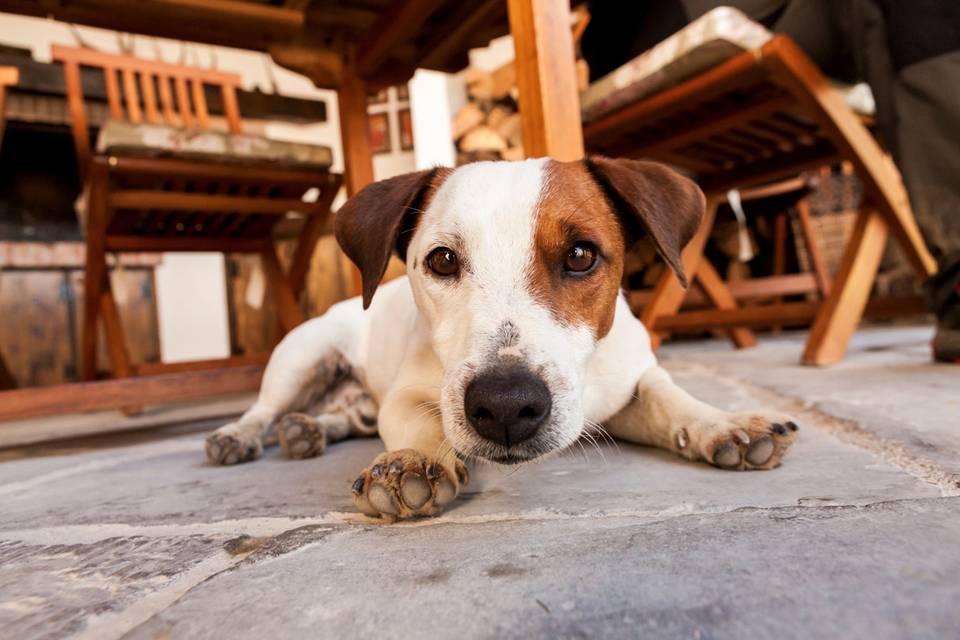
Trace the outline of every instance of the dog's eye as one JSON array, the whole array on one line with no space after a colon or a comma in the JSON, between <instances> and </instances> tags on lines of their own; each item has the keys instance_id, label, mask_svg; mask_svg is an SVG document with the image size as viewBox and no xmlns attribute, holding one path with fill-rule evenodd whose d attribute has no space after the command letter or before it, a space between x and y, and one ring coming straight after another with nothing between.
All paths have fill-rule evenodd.
<instances>
[{"instance_id":1,"label":"dog's eye","mask_svg":"<svg viewBox=\"0 0 960 640\"><path fill-rule=\"evenodd\" d=\"M430 252L427 257L426 262L429 269L435 274L442 277L448 277L455 276L459 271L459 262L456 253L446 247L439 247Z\"/></svg>"},{"instance_id":2,"label":"dog's eye","mask_svg":"<svg viewBox=\"0 0 960 640\"><path fill-rule=\"evenodd\" d=\"M564 268L567 272L575 274L582 274L588 272L593 268L597 261L597 251L594 244L586 242L577 242L569 251L566 256L564 263Z\"/></svg>"}]
</instances>

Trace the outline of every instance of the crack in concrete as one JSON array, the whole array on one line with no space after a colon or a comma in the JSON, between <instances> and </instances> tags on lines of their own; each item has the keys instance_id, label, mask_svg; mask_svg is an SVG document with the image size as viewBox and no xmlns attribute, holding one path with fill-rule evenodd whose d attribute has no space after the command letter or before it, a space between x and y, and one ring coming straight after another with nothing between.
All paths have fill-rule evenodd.
<instances>
[{"instance_id":1,"label":"crack in concrete","mask_svg":"<svg viewBox=\"0 0 960 640\"><path fill-rule=\"evenodd\" d=\"M953 473L934 461L912 453L900 442L875 434L855 421L837 417L802 399L737 377L728 373L722 373L718 368L682 359L672 359L671 363L679 364L691 371L717 378L730 386L739 388L766 405L794 416L807 425L811 425L834 436L839 440L863 450L904 472L939 489L943 497L960 497L960 474Z\"/></svg>"}]
</instances>

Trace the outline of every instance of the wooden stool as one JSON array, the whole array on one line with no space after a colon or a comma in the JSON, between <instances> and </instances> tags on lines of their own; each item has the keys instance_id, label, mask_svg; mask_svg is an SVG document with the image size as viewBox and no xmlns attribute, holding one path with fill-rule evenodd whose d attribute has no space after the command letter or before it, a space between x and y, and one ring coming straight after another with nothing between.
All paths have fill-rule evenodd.
<instances>
[{"instance_id":1,"label":"wooden stool","mask_svg":"<svg viewBox=\"0 0 960 640\"><path fill-rule=\"evenodd\" d=\"M802 51L788 37L776 35L758 50L745 52L700 75L588 124L584 130L588 150L614 155L651 158L678 166L694 174L709 200L702 228L683 253L684 269L699 281L723 317L715 326L738 329L750 324L780 324L816 315L802 359L803 363L823 365L840 361L865 310L887 239L891 233L918 277L924 279L935 273L936 264L923 242L898 171L860 120ZM850 161L865 188L866 198L828 296L822 304L786 303L769 307L740 308L725 284L701 255L718 206L727 190L765 184L842 160ZM659 319L676 314L686 294L672 273L665 273L640 317L651 330L662 328Z\"/></svg>"}]
</instances>

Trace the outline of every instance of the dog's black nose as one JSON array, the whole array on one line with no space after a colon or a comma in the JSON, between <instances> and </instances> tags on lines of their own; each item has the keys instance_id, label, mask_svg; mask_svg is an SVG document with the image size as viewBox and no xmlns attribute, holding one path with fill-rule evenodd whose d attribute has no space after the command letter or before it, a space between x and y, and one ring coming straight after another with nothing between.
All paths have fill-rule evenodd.
<instances>
[{"instance_id":1,"label":"dog's black nose","mask_svg":"<svg viewBox=\"0 0 960 640\"><path fill-rule=\"evenodd\" d=\"M532 437L550 414L552 399L548 388L541 379L525 368L516 366L507 368L494 369L478 374L466 388L464 406L468 420L481 437L508 447L524 441Z\"/></svg>"}]
</instances>

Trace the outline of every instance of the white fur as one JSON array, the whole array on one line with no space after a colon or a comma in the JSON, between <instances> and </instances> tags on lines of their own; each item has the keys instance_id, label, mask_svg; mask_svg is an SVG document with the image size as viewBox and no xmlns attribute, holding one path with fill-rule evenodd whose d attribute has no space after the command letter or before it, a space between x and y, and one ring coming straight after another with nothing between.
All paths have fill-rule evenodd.
<instances>
[{"instance_id":1,"label":"white fur","mask_svg":"<svg viewBox=\"0 0 960 640\"><path fill-rule=\"evenodd\" d=\"M646 330L619 295L611 331L598 341L587 326L566 326L530 294L528 282L540 196L544 187L546 159L512 163L478 163L459 168L445 179L422 214L407 250L407 275L379 287L367 312L357 297L334 306L323 316L304 323L282 341L270 359L258 401L239 421L218 430L246 440L259 439L267 425L295 407L319 359L336 349L347 358L380 406L379 430L389 452L410 447L452 469L453 453L493 459L503 448L480 438L466 422L463 407L464 389L475 373L508 357L518 358L546 382L554 401L550 419L539 431L537 455L569 446L581 436L587 424L607 424L617 436L678 451L690 458L708 458L715 439L747 422L694 400L676 387L657 365ZM440 245L454 250L462 260L459 278L443 279L430 275L423 264L427 255ZM504 343L505 327L514 339ZM691 440L701 449L686 446Z\"/></svg>"}]
</instances>

